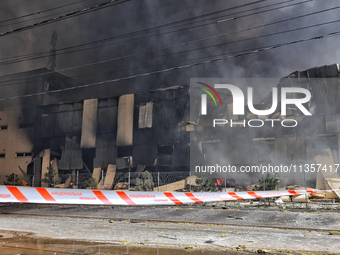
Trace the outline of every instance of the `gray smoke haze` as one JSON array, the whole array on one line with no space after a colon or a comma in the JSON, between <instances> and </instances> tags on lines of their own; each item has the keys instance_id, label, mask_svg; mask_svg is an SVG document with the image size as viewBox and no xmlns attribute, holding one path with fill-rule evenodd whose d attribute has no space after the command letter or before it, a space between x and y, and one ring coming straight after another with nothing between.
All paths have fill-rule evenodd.
<instances>
[{"instance_id":1,"label":"gray smoke haze","mask_svg":"<svg viewBox=\"0 0 340 255\"><path fill-rule=\"evenodd\" d=\"M41 52L49 52L52 47L50 43L52 34L56 32L58 39L56 45L57 50L130 33L165 24L248 3L255 2L255 0L228 1L212 0L183 0L179 1L165 0L153 0L137 1L133 0L128 2L18 33L0 37L0 62L6 58ZM295 20L201 42L127 58L102 64L60 72L85 84L150 72L202 61L227 53L259 48L275 44L314 37L338 31L338 23L252 40L236 42L240 40L296 28L339 19L340 11L336 10ZM339 38L336 36L328 38L290 45L258 53L197 66L113 83L109 86L96 86L97 90L111 93L130 93L136 90L143 91L153 88L166 87L180 84L189 86L190 78L220 78L224 77L243 78L247 77L278 78L285 76L295 71L339 62L340 52L338 45ZM339 1L314 0L306 3L261 14L181 31L176 33L160 34L173 29L144 33L89 46L94 48L67 54L57 54L55 71L63 69L166 47L224 33L231 32L325 9L340 5ZM58 6L69 4L69 0L54 1L50 0L42 1L2 0L0 4L0 33L35 23L46 19L46 15L56 16L104 2L106 0L85 0L78 4L50 12L4 23L2 21L41 11ZM26 61L0 67L0 76L45 67L49 61L48 56L32 61ZM251 9L284 1L272 0L213 15L210 20L201 24L260 11ZM179 54L169 55L175 52L230 42L228 44ZM267 86L256 91L258 98L262 99L269 93ZM303 2L302 0L294 0L281 5ZM28 21L23 23L8 25L24 20ZM231 15L241 11L248 12ZM147 37L138 41L139 37ZM187 25L179 28L191 27ZM203 57L207 58L194 60Z\"/></svg>"},{"instance_id":2,"label":"gray smoke haze","mask_svg":"<svg viewBox=\"0 0 340 255\"><path fill-rule=\"evenodd\" d=\"M21 55L51 50L51 37L54 30L58 34L57 49L68 47L129 33L147 28L169 23L215 11L249 3L255 1L206 1L200 0L172 1L168 0L160 1L148 0L150 1L132 1L22 32L0 38L0 59ZM316 36L336 31L337 24L324 26L253 40L163 57L156 56L194 48L230 42L332 20L339 16L338 10L328 12L263 28L240 33L162 51L69 71L63 73L85 83L128 76L201 61L201 60L188 61L193 58L205 57L243 50L263 47L268 45ZM338 62L339 51L337 45L337 36L326 39L316 40L259 53L184 69L121 82L112 85L126 87L171 86L175 84L188 84L190 77L282 77L296 70L302 70L317 66ZM315 0L310 2L257 15L168 34L152 36L137 41L134 39L156 33L143 33L135 36L107 42L93 49L57 56L56 71L70 67L97 62L102 60L134 54L223 33L230 32L328 8L339 5L337 1L327 1ZM68 1L24 1L13 0L0 2L1 21L71 3ZM81 3L50 12L0 24L0 31L3 32L44 20L46 15L55 16L103 2L98 0L85 0ZM49 57L1 67L0 75L30 70L46 66ZM224 12L213 16L237 17L264 9L251 11L251 9L284 1L265 1L257 4ZM280 6L301 2L302 1L291 1ZM6 26L24 20L28 22ZM249 11L233 15L229 14L241 11ZM209 21L216 21L224 18L216 18Z\"/></svg>"}]
</instances>

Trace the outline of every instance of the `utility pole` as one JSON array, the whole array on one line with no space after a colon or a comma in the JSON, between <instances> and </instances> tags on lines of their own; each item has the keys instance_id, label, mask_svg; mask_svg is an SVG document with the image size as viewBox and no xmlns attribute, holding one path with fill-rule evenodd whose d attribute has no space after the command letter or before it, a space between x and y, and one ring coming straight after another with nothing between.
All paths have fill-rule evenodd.
<instances>
[{"instance_id":1,"label":"utility pole","mask_svg":"<svg viewBox=\"0 0 340 255\"><path fill-rule=\"evenodd\" d=\"M51 37L51 41L50 43L52 47L50 51L49 56L48 62L46 66L46 68L50 69L50 70L54 71L56 66L56 49L57 37L58 37L56 32L54 30L53 33Z\"/></svg>"}]
</instances>

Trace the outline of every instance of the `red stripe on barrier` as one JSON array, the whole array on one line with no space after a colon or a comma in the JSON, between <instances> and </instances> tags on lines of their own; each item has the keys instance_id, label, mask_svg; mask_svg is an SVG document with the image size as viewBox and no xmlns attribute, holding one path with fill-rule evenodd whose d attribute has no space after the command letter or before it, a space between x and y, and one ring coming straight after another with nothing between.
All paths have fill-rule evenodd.
<instances>
[{"instance_id":1,"label":"red stripe on barrier","mask_svg":"<svg viewBox=\"0 0 340 255\"><path fill-rule=\"evenodd\" d=\"M317 191L309 190L305 190L309 193L317 193Z\"/></svg>"},{"instance_id":2,"label":"red stripe on barrier","mask_svg":"<svg viewBox=\"0 0 340 255\"><path fill-rule=\"evenodd\" d=\"M170 200L176 204L184 204L182 202L175 198L172 194L173 193L170 193L164 192L164 195L170 199Z\"/></svg>"},{"instance_id":3,"label":"red stripe on barrier","mask_svg":"<svg viewBox=\"0 0 340 255\"><path fill-rule=\"evenodd\" d=\"M238 200L243 200L245 199L239 196L234 192L229 192L228 194L234 198L236 198Z\"/></svg>"},{"instance_id":4,"label":"red stripe on barrier","mask_svg":"<svg viewBox=\"0 0 340 255\"><path fill-rule=\"evenodd\" d=\"M203 201L202 201L197 198L191 193L185 193L185 195L186 195L192 200L196 203L203 203Z\"/></svg>"},{"instance_id":5,"label":"red stripe on barrier","mask_svg":"<svg viewBox=\"0 0 340 255\"><path fill-rule=\"evenodd\" d=\"M46 201L56 202L56 201L49 193L45 188L36 188L36 189L40 194Z\"/></svg>"},{"instance_id":6,"label":"red stripe on barrier","mask_svg":"<svg viewBox=\"0 0 340 255\"><path fill-rule=\"evenodd\" d=\"M258 195L254 192L247 192L249 195L258 199L262 198L262 197Z\"/></svg>"},{"instance_id":7,"label":"red stripe on barrier","mask_svg":"<svg viewBox=\"0 0 340 255\"><path fill-rule=\"evenodd\" d=\"M288 190L289 193L293 195L300 195L300 193L298 193L293 190Z\"/></svg>"},{"instance_id":8,"label":"red stripe on barrier","mask_svg":"<svg viewBox=\"0 0 340 255\"><path fill-rule=\"evenodd\" d=\"M97 190L92 190L92 192L96 195L99 200L100 200L105 204L112 204L101 191Z\"/></svg>"},{"instance_id":9,"label":"red stripe on barrier","mask_svg":"<svg viewBox=\"0 0 340 255\"><path fill-rule=\"evenodd\" d=\"M124 191L116 191L116 192L127 204L132 205L136 205L135 202L134 202L128 197Z\"/></svg>"},{"instance_id":10,"label":"red stripe on barrier","mask_svg":"<svg viewBox=\"0 0 340 255\"><path fill-rule=\"evenodd\" d=\"M29 200L21 193L17 187L11 187L13 186L8 187L7 185L7 188L12 194L19 202L29 202Z\"/></svg>"}]
</instances>

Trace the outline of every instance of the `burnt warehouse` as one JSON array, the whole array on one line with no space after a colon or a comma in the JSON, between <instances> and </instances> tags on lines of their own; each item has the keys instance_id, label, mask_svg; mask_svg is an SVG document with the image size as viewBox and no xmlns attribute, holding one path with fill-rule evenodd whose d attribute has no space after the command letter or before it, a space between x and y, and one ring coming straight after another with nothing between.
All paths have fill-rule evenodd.
<instances>
[{"instance_id":1,"label":"burnt warehouse","mask_svg":"<svg viewBox=\"0 0 340 255\"><path fill-rule=\"evenodd\" d=\"M34 175L34 186L40 186L40 180L46 172L50 164L61 173L68 174L75 170L82 170L90 173L99 169L106 171L108 167L113 165L119 171L138 171L146 169L151 172L189 171L189 130L187 126L189 119L189 88L184 86L176 86L139 93L109 96L110 93L99 92L93 88L82 94L69 93L66 89L63 93L52 93L61 88L67 88L80 85L73 80L60 74L45 69L41 69L13 76L17 79L19 75L31 90L21 94L32 94L42 92L53 92L39 95L33 98L29 98L5 101L1 101L0 123L1 129L0 133L1 147L0 170L2 183L6 180L5 176L16 172L20 177L24 174L30 181ZM12 75L1 78L5 81L12 79ZM48 73L40 79L42 73ZM96 98L89 98L95 94Z\"/></svg>"},{"instance_id":2,"label":"burnt warehouse","mask_svg":"<svg viewBox=\"0 0 340 255\"><path fill-rule=\"evenodd\" d=\"M40 186L48 183L41 183L50 166L66 178L57 178L62 185L69 187L76 171L94 176L98 184L102 172L110 185L102 184L107 189L113 189L113 182L125 185L126 180L118 181L119 173L140 173L146 170L150 172L176 172L176 178L164 180L163 184L174 183L190 183L186 179L195 166L229 165L239 167L244 166L302 164L324 163L328 165L340 164L339 113L338 92L339 66L335 64L306 70L301 72L297 71L283 78L276 84L279 92L284 87L296 87L308 90L311 94L311 100L303 105L313 116L306 116L295 105L287 107L286 116L281 114L280 101L276 109L267 116L257 115L249 111L241 116L233 114L233 101L230 93L220 93L224 105L217 107L209 100L207 106L208 115L201 114L201 99L191 96L192 89L188 86L182 85L141 90L134 88L124 91L108 84L99 88L95 86L73 91L68 89L83 85L70 78L56 72L44 68L8 76L0 77L0 81L9 86L1 86L0 91L3 96L0 102L0 182L5 183L8 174L15 173L29 185ZM338 173L320 172L309 172L305 176L303 172L294 174L281 174L281 185L302 184L305 177L308 186L322 188L334 185L334 179L338 180ZM279 119L281 123L288 119L294 120L299 123L295 128L289 128L271 123L260 128L238 126L226 127L231 122L246 123L253 118L264 122L268 119ZM259 175L255 173L236 174L227 175L229 179L235 180L243 187L257 182ZM253 107L264 111L271 108L273 95L261 96L262 101ZM213 127L212 123L217 117L225 122ZM210 177L217 178L221 177L216 173Z\"/></svg>"}]
</instances>

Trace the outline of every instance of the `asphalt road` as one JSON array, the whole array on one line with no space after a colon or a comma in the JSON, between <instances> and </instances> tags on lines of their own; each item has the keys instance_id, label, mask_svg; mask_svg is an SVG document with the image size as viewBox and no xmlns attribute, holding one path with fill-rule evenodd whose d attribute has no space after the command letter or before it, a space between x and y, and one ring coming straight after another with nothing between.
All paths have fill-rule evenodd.
<instances>
[{"instance_id":1,"label":"asphalt road","mask_svg":"<svg viewBox=\"0 0 340 255\"><path fill-rule=\"evenodd\" d=\"M131 245L144 245L186 248L188 246L219 249L224 250L230 249L243 251L276 250L315 252L315 251L336 253L340 251L340 222L340 215L339 211L331 212L297 212L273 210L245 209L221 209L197 207L140 207L78 206L18 204L14 205L7 204L0 207L0 230L18 231L32 233L32 236L54 239L74 240L90 242L98 242Z\"/></svg>"}]
</instances>

